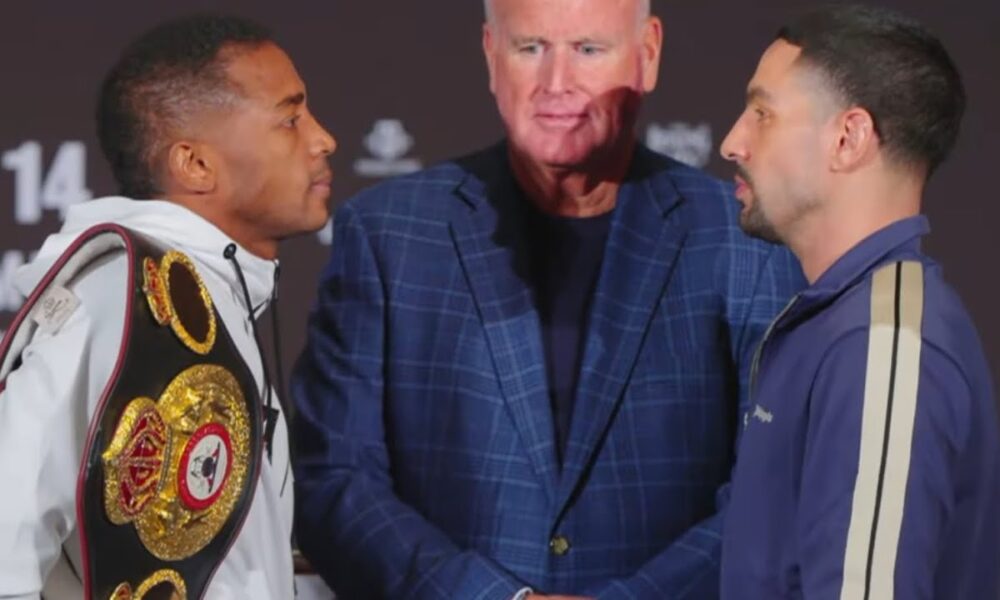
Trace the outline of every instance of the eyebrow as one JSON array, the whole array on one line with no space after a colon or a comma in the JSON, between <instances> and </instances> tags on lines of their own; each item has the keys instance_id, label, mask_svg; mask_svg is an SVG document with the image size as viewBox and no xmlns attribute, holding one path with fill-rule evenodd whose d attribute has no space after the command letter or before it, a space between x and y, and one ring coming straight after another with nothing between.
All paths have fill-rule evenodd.
<instances>
[{"instance_id":1,"label":"eyebrow","mask_svg":"<svg viewBox=\"0 0 1000 600\"><path fill-rule=\"evenodd\" d=\"M755 101L771 102L773 98L771 94L761 87L756 85L748 88L746 96L746 101L749 103Z\"/></svg>"},{"instance_id":2,"label":"eyebrow","mask_svg":"<svg viewBox=\"0 0 1000 600\"><path fill-rule=\"evenodd\" d=\"M540 36L530 36L514 35L510 37L511 45L518 46L531 43L544 44L549 43L546 39ZM585 36L580 38L574 39L569 42L575 45L588 44L609 45L610 41L590 36Z\"/></svg>"},{"instance_id":3,"label":"eyebrow","mask_svg":"<svg viewBox=\"0 0 1000 600\"><path fill-rule=\"evenodd\" d=\"M275 105L275 109L281 109L290 106L298 106L304 103L305 99L305 92L298 92L298 93L287 96Z\"/></svg>"},{"instance_id":4,"label":"eyebrow","mask_svg":"<svg viewBox=\"0 0 1000 600\"><path fill-rule=\"evenodd\" d=\"M514 35L510 37L510 41L511 45L516 46L532 43L545 43L544 39L538 36L530 36Z\"/></svg>"}]
</instances>

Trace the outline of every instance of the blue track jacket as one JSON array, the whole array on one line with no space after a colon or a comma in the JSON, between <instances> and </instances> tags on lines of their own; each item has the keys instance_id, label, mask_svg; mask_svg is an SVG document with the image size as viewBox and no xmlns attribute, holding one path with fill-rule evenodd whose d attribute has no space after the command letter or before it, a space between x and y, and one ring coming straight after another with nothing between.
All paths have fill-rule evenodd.
<instances>
[{"instance_id":1,"label":"blue track jacket","mask_svg":"<svg viewBox=\"0 0 1000 600\"><path fill-rule=\"evenodd\" d=\"M772 325L758 351L724 533L722 557L723 599L838 599L842 600L997 599L1000 565L1000 461L998 457L998 419L987 363L973 324L955 292L943 281L939 267L919 251L919 238L929 231L926 218L914 217L894 223L859 243L786 307Z\"/></svg>"}]
</instances>

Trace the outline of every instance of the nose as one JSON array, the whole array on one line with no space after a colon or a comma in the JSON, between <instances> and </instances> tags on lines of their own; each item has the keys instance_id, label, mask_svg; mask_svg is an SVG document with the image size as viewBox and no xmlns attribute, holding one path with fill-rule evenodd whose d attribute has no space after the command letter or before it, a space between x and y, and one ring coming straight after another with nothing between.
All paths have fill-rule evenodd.
<instances>
[{"instance_id":1,"label":"nose","mask_svg":"<svg viewBox=\"0 0 1000 600\"><path fill-rule=\"evenodd\" d=\"M745 137L742 133L742 118L735 122L720 146L720 154L725 160L736 162L745 161L748 157L748 153L746 148Z\"/></svg>"},{"instance_id":2,"label":"nose","mask_svg":"<svg viewBox=\"0 0 1000 600\"><path fill-rule=\"evenodd\" d=\"M313 154L318 155L329 155L336 151L337 145L336 139L320 124L317 120L313 119L316 128L316 132L313 143Z\"/></svg>"},{"instance_id":3,"label":"nose","mask_svg":"<svg viewBox=\"0 0 1000 600\"><path fill-rule=\"evenodd\" d=\"M541 77L541 84L544 91L551 94L559 94L569 91L572 87L574 80L571 61L561 49L557 48L550 51L543 62Z\"/></svg>"}]
</instances>

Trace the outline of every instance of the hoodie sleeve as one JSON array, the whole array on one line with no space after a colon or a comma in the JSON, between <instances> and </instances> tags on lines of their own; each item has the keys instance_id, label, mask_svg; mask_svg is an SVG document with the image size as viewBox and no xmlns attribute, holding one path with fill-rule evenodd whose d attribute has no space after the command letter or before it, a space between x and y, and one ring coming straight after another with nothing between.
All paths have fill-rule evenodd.
<instances>
[{"instance_id":1,"label":"hoodie sleeve","mask_svg":"<svg viewBox=\"0 0 1000 600\"><path fill-rule=\"evenodd\" d=\"M7 486L0 498L0 598L38 598L51 570L62 553L62 546L75 528L75 496L77 477L90 419L112 370L121 336L125 301L126 261L122 252L100 258L87 267L66 287L81 303L55 333L36 333L21 353L19 366L8 375L0 399L0 471L0 480Z\"/></svg>"}]
</instances>

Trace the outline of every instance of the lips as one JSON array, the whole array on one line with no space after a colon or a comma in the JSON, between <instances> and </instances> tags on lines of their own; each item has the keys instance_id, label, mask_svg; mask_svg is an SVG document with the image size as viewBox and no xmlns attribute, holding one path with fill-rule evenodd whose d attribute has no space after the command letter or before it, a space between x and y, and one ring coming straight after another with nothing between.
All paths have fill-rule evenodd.
<instances>
[{"instance_id":1,"label":"lips","mask_svg":"<svg viewBox=\"0 0 1000 600\"><path fill-rule=\"evenodd\" d=\"M737 166L735 175L733 179L736 186L735 193L736 197L741 199L752 192L752 185L750 177L742 167Z\"/></svg>"},{"instance_id":2,"label":"lips","mask_svg":"<svg viewBox=\"0 0 1000 600\"><path fill-rule=\"evenodd\" d=\"M567 129L576 127L583 123L587 117L587 113L583 112L571 112L561 111L559 112L540 112L535 114L535 120L544 127L559 129Z\"/></svg>"},{"instance_id":3,"label":"lips","mask_svg":"<svg viewBox=\"0 0 1000 600\"><path fill-rule=\"evenodd\" d=\"M332 170L326 169L311 179L310 185L314 187L324 187L329 188L332 181Z\"/></svg>"}]
</instances>

